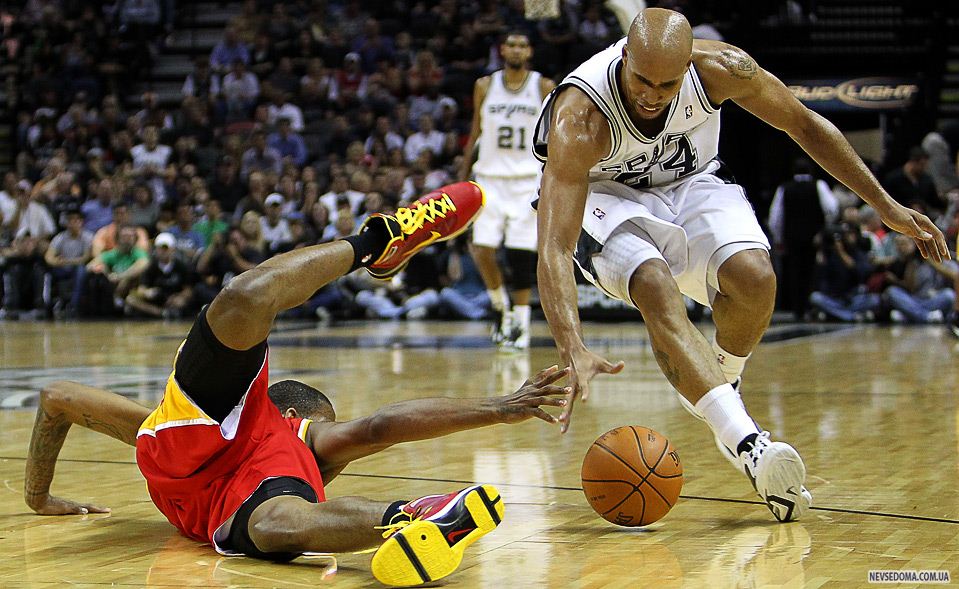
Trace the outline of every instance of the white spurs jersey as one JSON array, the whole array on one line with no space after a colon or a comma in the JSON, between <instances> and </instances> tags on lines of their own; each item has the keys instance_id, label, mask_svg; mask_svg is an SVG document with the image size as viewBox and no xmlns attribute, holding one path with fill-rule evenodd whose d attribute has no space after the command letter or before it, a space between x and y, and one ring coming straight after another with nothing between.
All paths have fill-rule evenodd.
<instances>
[{"instance_id":1,"label":"white spurs jersey","mask_svg":"<svg viewBox=\"0 0 959 589\"><path fill-rule=\"evenodd\" d=\"M513 91L506 88L503 77L503 70L491 73L491 81L481 108L481 131L478 147L478 159L473 168L474 173L487 176L504 177L525 177L538 175L542 167L532 153L532 142L535 128L542 102L539 72L531 71L523 85L517 90Z\"/></svg>"},{"instance_id":2,"label":"white spurs jersey","mask_svg":"<svg viewBox=\"0 0 959 589\"><path fill-rule=\"evenodd\" d=\"M695 68L691 65L684 77L679 94L670 103L664 130L654 137L647 137L638 131L628 115L619 90L618 73L622 66L622 49L626 38L596 54L567 76L546 100L546 104L537 126L534 150L537 157L545 162L548 155L548 127L554 96L564 87L575 86L587 94L607 118L611 131L612 144L610 152L590 170L589 181L613 180L635 188L662 186L703 170L717 157L720 128L719 108L710 103Z\"/></svg>"}]
</instances>

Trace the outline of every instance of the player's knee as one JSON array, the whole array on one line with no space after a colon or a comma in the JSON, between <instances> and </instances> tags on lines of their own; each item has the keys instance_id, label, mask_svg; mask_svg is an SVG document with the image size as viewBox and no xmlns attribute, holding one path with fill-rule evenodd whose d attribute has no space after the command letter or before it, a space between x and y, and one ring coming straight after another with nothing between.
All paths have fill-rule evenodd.
<instances>
[{"instance_id":1,"label":"player's knee","mask_svg":"<svg viewBox=\"0 0 959 589\"><path fill-rule=\"evenodd\" d=\"M643 315L646 322L674 319L684 314L685 307L682 303L681 294L666 263L661 260L650 260L640 265L633 274L630 280L629 287L630 295L634 303Z\"/></svg>"},{"instance_id":2,"label":"player's knee","mask_svg":"<svg viewBox=\"0 0 959 589\"><path fill-rule=\"evenodd\" d=\"M285 524L280 520L284 519L268 512L253 521L253 517L248 524L248 535L255 548L264 554L294 552L298 547L297 535Z\"/></svg>"},{"instance_id":3,"label":"player's knee","mask_svg":"<svg viewBox=\"0 0 959 589\"><path fill-rule=\"evenodd\" d=\"M735 299L748 299L757 303L761 301L771 301L775 299L776 287L776 276L767 253L762 250L754 249L740 252L734 255L719 268L719 283L723 293Z\"/></svg>"},{"instance_id":4,"label":"player's knee","mask_svg":"<svg viewBox=\"0 0 959 589\"><path fill-rule=\"evenodd\" d=\"M511 270L513 287L516 290L527 290L533 287L535 277L536 263L537 256L535 251L508 248L506 251L506 258Z\"/></svg>"}]
</instances>

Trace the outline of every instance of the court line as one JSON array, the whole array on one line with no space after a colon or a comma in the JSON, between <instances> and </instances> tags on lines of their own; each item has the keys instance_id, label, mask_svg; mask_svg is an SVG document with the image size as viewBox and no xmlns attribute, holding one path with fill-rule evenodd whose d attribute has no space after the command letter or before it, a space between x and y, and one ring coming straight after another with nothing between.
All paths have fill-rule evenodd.
<instances>
[{"instance_id":1,"label":"court line","mask_svg":"<svg viewBox=\"0 0 959 589\"><path fill-rule=\"evenodd\" d=\"M811 506L810 510L834 513L839 513L878 517L959 525L959 519L940 518L928 516L911 515L842 508ZM400 480L455 483L462 484L475 484L472 480L373 474L359 473L340 473L338 477L349 477ZM689 495L680 494L680 498L688 500L708 501L765 506L761 501ZM514 487L582 492L582 488L553 485L543 485L516 483L497 482L496 485ZM136 465L136 461L97 460L90 459L61 459L57 462L107 464ZM25 461L26 457L6 456L0 456L0 460L18 460Z\"/></svg>"}]
</instances>

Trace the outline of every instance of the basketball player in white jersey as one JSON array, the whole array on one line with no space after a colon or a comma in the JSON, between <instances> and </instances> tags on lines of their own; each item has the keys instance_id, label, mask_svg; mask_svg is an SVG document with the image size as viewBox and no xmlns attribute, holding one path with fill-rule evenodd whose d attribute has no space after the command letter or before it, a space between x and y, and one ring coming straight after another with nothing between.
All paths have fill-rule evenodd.
<instances>
[{"instance_id":1,"label":"basketball player in white jersey","mask_svg":"<svg viewBox=\"0 0 959 589\"><path fill-rule=\"evenodd\" d=\"M787 132L813 159L878 211L888 226L914 239L923 255L938 261L949 256L941 232L924 216L891 200L834 125L803 106L778 79L759 67L743 50L717 41L693 41L689 23L677 12L653 8L642 11L631 24L627 38L600 52L571 73L548 98L538 125L535 149L545 164L538 206L539 255L538 280L543 308L562 357L571 369L571 393L561 419L565 432L576 397L587 398L590 378L600 373L619 373L624 363L614 364L587 349L582 339L571 256L594 284L610 296L632 304L643 314L657 362L689 411L709 424L723 453L746 475L778 521L798 520L809 508L812 497L804 487L805 468L797 451L784 442L771 442L747 413L737 387L746 360L768 326L775 300L775 278L768 255L769 245L742 190L725 175L717 156L721 105L729 99L777 129ZM682 293L712 308L717 331L711 344L687 319Z\"/></svg>"},{"instance_id":2,"label":"basketball player in white jersey","mask_svg":"<svg viewBox=\"0 0 959 589\"><path fill-rule=\"evenodd\" d=\"M490 297L496 319L493 335L494 343L522 349L529 346L530 307L529 302L534 273L536 245L536 216L531 204L538 188L541 163L532 155L532 138L542 101L555 86L554 82L527 68L532 51L528 37L522 33L510 33L500 47L505 68L475 81L474 90L474 112L470 138L466 150L460 177L468 178L471 166L477 183L483 187L487 198L486 205L474 224L471 250ZM504 244L506 258L513 276L511 297L507 293L496 256L499 246ZM472 164L478 150L478 160Z\"/></svg>"}]
</instances>

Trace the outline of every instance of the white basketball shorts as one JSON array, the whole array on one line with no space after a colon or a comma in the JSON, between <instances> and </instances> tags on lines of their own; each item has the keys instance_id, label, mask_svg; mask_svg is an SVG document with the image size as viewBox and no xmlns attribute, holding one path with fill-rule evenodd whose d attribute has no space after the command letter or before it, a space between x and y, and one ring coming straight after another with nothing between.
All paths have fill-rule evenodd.
<instances>
[{"instance_id":1,"label":"white basketball shorts","mask_svg":"<svg viewBox=\"0 0 959 589\"><path fill-rule=\"evenodd\" d=\"M587 279L611 297L633 304L629 292L629 281L638 267L651 258L666 261L681 292L704 305L710 306L716 292L722 292L718 279L718 268L734 254L749 249L769 249L769 243L742 188L725 182L711 173L705 172L664 187L637 189L612 181L599 181L590 184L582 231L574 258Z\"/></svg>"},{"instance_id":2,"label":"white basketball shorts","mask_svg":"<svg viewBox=\"0 0 959 589\"><path fill-rule=\"evenodd\" d=\"M473 243L477 245L496 248L503 244L508 248L535 251L537 246L536 222L536 212L530 204L536 197L541 176L513 177L495 177L476 174L476 182L483 188L486 198L486 204L473 223Z\"/></svg>"}]
</instances>

